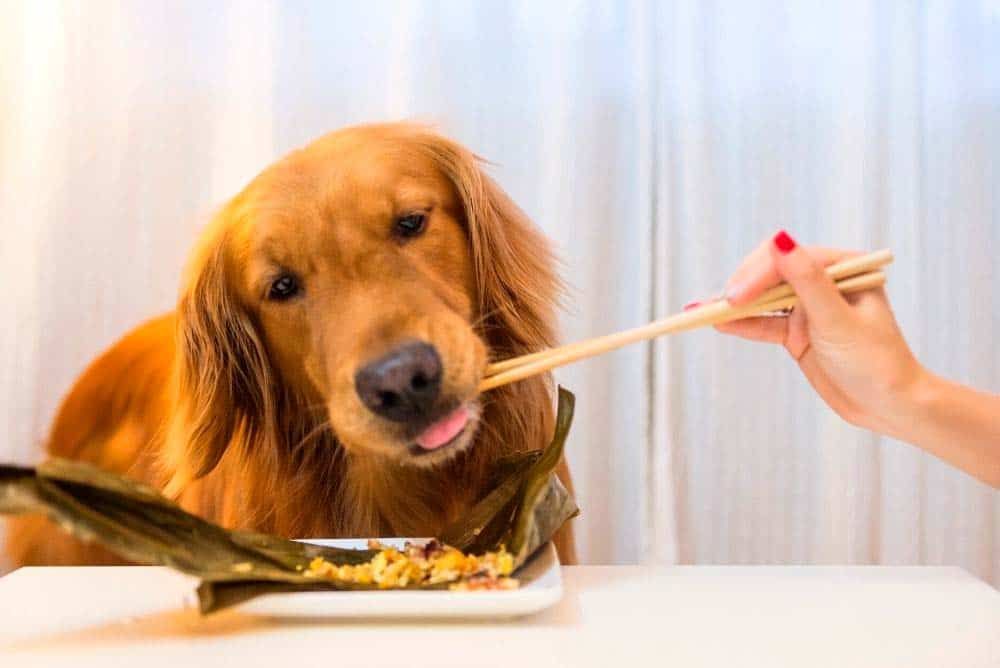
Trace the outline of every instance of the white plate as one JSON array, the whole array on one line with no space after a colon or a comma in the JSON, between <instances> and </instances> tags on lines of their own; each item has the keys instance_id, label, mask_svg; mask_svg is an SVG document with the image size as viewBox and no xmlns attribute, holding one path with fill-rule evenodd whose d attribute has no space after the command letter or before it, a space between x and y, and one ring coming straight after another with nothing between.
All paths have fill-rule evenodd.
<instances>
[{"instance_id":1,"label":"white plate","mask_svg":"<svg viewBox=\"0 0 1000 668\"><path fill-rule=\"evenodd\" d=\"M554 547L549 543L517 575L520 585L518 589L502 591L359 591L304 592L266 595L241 604L238 609L244 613L274 617L375 619L382 618L404 619L409 618L494 619L518 617L540 611L553 605L561 598L563 589L559 562ZM305 542L340 548L362 549L367 547L367 539L310 539ZM381 538L380 542L400 548L406 540L421 542L425 539Z\"/></svg>"}]
</instances>

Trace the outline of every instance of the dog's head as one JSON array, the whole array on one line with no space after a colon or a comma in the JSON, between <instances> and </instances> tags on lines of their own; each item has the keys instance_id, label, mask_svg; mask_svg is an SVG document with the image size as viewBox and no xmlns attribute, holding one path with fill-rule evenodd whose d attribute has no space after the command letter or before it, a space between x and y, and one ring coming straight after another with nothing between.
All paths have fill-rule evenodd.
<instances>
[{"instance_id":1,"label":"dog's head","mask_svg":"<svg viewBox=\"0 0 1000 668\"><path fill-rule=\"evenodd\" d=\"M222 210L205 233L189 269L178 307L178 415L173 424L175 442L182 442L187 480L210 472L233 441L271 440L276 443L302 438L294 423L311 426L304 413L319 414L348 454L379 457L414 466L430 466L447 460L471 444L481 410L477 390L487 358L524 353L550 344L555 283L546 242L509 198L482 172L474 154L418 125L392 124L355 127L333 133L293 153L266 170Z\"/></svg>"}]
</instances>

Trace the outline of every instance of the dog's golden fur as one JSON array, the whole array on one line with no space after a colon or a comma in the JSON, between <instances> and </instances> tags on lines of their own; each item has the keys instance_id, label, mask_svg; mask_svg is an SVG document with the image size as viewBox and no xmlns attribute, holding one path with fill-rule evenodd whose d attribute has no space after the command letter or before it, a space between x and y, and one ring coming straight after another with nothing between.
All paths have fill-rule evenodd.
<instances>
[{"instance_id":1,"label":"dog's golden fur","mask_svg":"<svg viewBox=\"0 0 1000 668\"><path fill-rule=\"evenodd\" d=\"M92 463L160 487L190 511L224 525L293 537L434 535L485 492L488 472L496 459L513 451L540 448L551 435L553 422L550 380L539 376L477 396L475 390L487 359L528 353L552 345L557 281L547 243L516 205L482 172L474 154L424 128L404 123L352 127L328 135L268 168L222 209L206 230L193 255L176 310L136 328L90 365L64 400L47 441L50 454ZM478 427L449 454L410 462L398 426L377 417L359 402L352 378L361 365L410 338L428 341L438 349L444 369L442 390L479 416ZM39 516L12 520L7 549L13 564L114 563L110 554L68 538ZM302 298L279 304L266 298L269 282L279 270L293 270L304 279ZM393 237L392 221L414 209L426 214L426 231L414 240ZM569 526L556 539L563 561L576 560ZM569 484L565 463L559 474Z\"/></svg>"}]
</instances>

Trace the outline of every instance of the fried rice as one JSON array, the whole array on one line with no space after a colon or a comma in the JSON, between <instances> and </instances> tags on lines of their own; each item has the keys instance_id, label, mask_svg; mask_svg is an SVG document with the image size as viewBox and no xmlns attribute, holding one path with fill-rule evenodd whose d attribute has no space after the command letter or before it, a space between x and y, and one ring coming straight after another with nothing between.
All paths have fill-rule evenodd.
<instances>
[{"instance_id":1,"label":"fried rice","mask_svg":"<svg viewBox=\"0 0 1000 668\"><path fill-rule=\"evenodd\" d=\"M381 589L409 588L446 585L454 591L504 590L517 589L519 580L509 577L513 570L513 556L502 547L499 551L476 555L466 554L457 549L433 540L425 544L406 543L402 550L369 540L369 549L378 550L377 554L368 562L356 565L337 565L318 557L312 560L304 571L305 576L334 580L357 585L376 585Z\"/></svg>"}]
</instances>

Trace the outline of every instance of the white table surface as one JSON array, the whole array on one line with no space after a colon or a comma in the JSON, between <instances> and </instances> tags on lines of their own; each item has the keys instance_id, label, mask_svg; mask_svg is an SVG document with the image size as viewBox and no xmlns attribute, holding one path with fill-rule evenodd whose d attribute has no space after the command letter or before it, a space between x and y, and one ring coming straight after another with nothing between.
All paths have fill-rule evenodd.
<instances>
[{"instance_id":1,"label":"white table surface","mask_svg":"<svg viewBox=\"0 0 1000 668\"><path fill-rule=\"evenodd\" d=\"M138 668L208 666L399 666L616 666L639 660L643 666L878 666L992 668L1000 667L1000 592L955 567L564 567L566 594L559 605L535 616L507 622L480 623L273 621L230 611L204 618L181 604L192 596L193 580L165 569L140 567L24 568L0 579L0 666L133 666Z\"/></svg>"}]
</instances>

